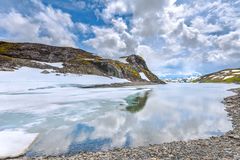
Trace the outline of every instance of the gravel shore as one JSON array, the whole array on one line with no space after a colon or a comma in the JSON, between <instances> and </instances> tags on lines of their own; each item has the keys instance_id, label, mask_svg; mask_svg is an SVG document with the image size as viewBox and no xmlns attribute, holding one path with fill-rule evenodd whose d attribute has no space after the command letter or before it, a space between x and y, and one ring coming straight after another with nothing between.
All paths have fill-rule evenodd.
<instances>
[{"instance_id":1,"label":"gravel shore","mask_svg":"<svg viewBox=\"0 0 240 160\"><path fill-rule=\"evenodd\" d=\"M185 142L181 141L174 142L157 145L152 145L145 147L140 147L129 149L117 149L110 151L94 152L80 153L76 155L71 156L51 157L38 157L33 159L40 160L44 159L49 160L55 159L60 160L80 160L84 159L89 160L136 160L144 159L143 160L172 159L176 160L177 159L209 159L207 160L213 159L240 160L240 89L232 89L231 91L235 92L236 95L225 98L223 102L225 105L228 115L231 119L233 124L233 130L230 131L219 137L213 137L206 139L193 140ZM24 157L16 159L28 159L30 158Z\"/></svg>"}]
</instances>

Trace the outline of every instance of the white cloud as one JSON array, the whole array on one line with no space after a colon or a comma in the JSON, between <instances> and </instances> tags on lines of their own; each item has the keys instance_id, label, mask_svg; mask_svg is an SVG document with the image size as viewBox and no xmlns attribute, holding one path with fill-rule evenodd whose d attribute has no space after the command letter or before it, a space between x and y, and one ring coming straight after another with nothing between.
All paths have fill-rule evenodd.
<instances>
[{"instance_id":1,"label":"white cloud","mask_svg":"<svg viewBox=\"0 0 240 160\"><path fill-rule=\"evenodd\" d=\"M129 7L127 1L128 0L115 0L107 2L107 6L103 11L102 16L104 20L107 20L112 18L114 16L112 15L119 14L119 15L127 13L129 11Z\"/></svg>"},{"instance_id":2,"label":"white cloud","mask_svg":"<svg viewBox=\"0 0 240 160\"><path fill-rule=\"evenodd\" d=\"M84 35L91 36L88 40L84 40L84 44L90 46L98 53L106 57L117 57L132 54L139 54L146 58L149 64L155 70L162 72L188 72L213 71L223 64L227 67L239 66L240 62L239 57L240 10L239 9L240 5L239 1L212 0L208 1L204 0L188 1L164 0L95 0L90 7L98 18L102 18L104 24L100 26L90 27L92 25L79 22L75 23L72 20L71 15L53 7L44 5L41 1L36 0L32 0L35 6L32 10L35 14L26 14L16 9L6 13L0 12L0 32L4 31L5 34L0 36L9 40L28 41L46 43L57 45L65 45L76 46L77 37L74 33L80 33ZM85 7L91 5L86 3ZM93 38L91 33L94 34Z\"/></svg>"},{"instance_id":3,"label":"white cloud","mask_svg":"<svg viewBox=\"0 0 240 160\"><path fill-rule=\"evenodd\" d=\"M10 36L17 37L17 39L25 41L32 40L37 40L37 39L36 35L38 34L39 26L40 25L34 24L32 23L30 18L26 17L24 17L19 13L15 12L17 11L13 11L7 14L4 13L0 14L0 28L5 30L8 34ZM8 36L7 38L9 38Z\"/></svg>"},{"instance_id":4,"label":"white cloud","mask_svg":"<svg viewBox=\"0 0 240 160\"><path fill-rule=\"evenodd\" d=\"M238 31L230 32L229 34L223 35L218 37L216 41L216 45L217 45L219 49L221 49L225 51L232 50L238 50L239 52L240 48L240 30Z\"/></svg>"},{"instance_id":5,"label":"white cloud","mask_svg":"<svg viewBox=\"0 0 240 160\"><path fill-rule=\"evenodd\" d=\"M34 5L38 6L38 12L28 16L18 12L18 11L13 10L7 13L0 13L0 29L4 31L7 35L6 40L20 41L37 42L56 45L65 46L76 46L75 42L77 37L72 33L71 29L74 25L69 14L61 12L61 10L55 9L49 6L47 7L38 1L33 1Z\"/></svg>"},{"instance_id":6,"label":"white cloud","mask_svg":"<svg viewBox=\"0 0 240 160\"><path fill-rule=\"evenodd\" d=\"M222 30L222 29L219 25L215 24L213 24L206 22L206 20L202 17L197 17L190 23L192 23L192 27L197 29L202 33L207 33L218 32Z\"/></svg>"},{"instance_id":7,"label":"white cloud","mask_svg":"<svg viewBox=\"0 0 240 160\"><path fill-rule=\"evenodd\" d=\"M213 43L216 47L216 50L211 51L208 53L209 57L208 59L210 62L219 63L226 63L226 64L230 63L233 65L239 64L239 60L240 54L239 49L240 51L240 31L234 31L227 34L213 38Z\"/></svg>"},{"instance_id":8,"label":"white cloud","mask_svg":"<svg viewBox=\"0 0 240 160\"><path fill-rule=\"evenodd\" d=\"M192 27L189 27L184 23L183 22L179 24L179 25L173 33L174 33L171 38L175 40L175 43L180 43L182 47L189 48L189 49L193 48L197 48L202 47L205 45L208 45L208 40L206 36L200 33L201 32L197 29Z\"/></svg>"},{"instance_id":9,"label":"white cloud","mask_svg":"<svg viewBox=\"0 0 240 160\"><path fill-rule=\"evenodd\" d=\"M69 46L76 46L75 44L75 40L76 36L71 32L71 29L74 25L69 14L65 13L64 13L60 10L55 10L51 7L44 7L44 9L37 15L35 15L34 20L38 21L37 22L40 26L40 31L47 35L45 37L48 39L49 43L53 44Z\"/></svg>"},{"instance_id":10,"label":"white cloud","mask_svg":"<svg viewBox=\"0 0 240 160\"><path fill-rule=\"evenodd\" d=\"M133 0L131 4L133 6L132 9L133 7L133 11L136 17L137 16L142 16L146 14L146 13L148 14L152 12L153 14L154 12L154 14L159 12L160 11L165 9L165 8L174 4L176 0L152 0L148 1L144 0Z\"/></svg>"},{"instance_id":11,"label":"white cloud","mask_svg":"<svg viewBox=\"0 0 240 160\"><path fill-rule=\"evenodd\" d=\"M78 30L81 32L85 34L85 33L89 33L91 30L91 28L89 27L90 26L84 23L79 22L75 24Z\"/></svg>"},{"instance_id":12,"label":"white cloud","mask_svg":"<svg viewBox=\"0 0 240 160\"><path fill-rule=\"evenodd\" d=\"M120 35L112 29L108 28L105 28L93 27L93 33L94 33L96 37L88 40L86 41L84 41L84 43L93 47L94 48L98 49L103 55L106 54L111 57L114 56L114 53L120 52L122 52L120 51L127 47L126 46L125 42L121 39ZM121 53L117 53L119 54Z\"/></svg>"},{"instance_id":13,"label":"white cloud","mask_svg":"<svg viewBox=\"0 0 240 160\"><path fill-rule=\"evenodd\" d=\"M132 47L130 52L125 52L126 55L134 53L139 54L146 58L150 63L154 70L177 72L196 72L216 69L219 63L223 63L227 66L235 66L239 62L239 37L240 21L238 17L240 17L239 4L220 0L216 1L206 1L204 0L192 1L188 3L176 4L175 0L170 1L164 0L151 0L147 1L143 0L124 1L116 0L114 1L106 1L106 7L102 13L105 20L115 23L115 33L120 37L119 41L126 42L121 33L116 27L117 17L131 14L132 16L129 20L128 31L125 31L133 41L135 45L128 45L125 42L124 51L128 51L127 47ZM111 56L116 56L120 55L115 51L122 52L122 49L117 49L111 53Z\"/></svg>"},{"instance_id":14,"label":"white cloud","mask_svg":"<svg viewBox=\"0 0 240 160\"><path fill-rule=\"evenodd\" d=\"M125 23L122 18L117 18L119 19L112 19L112 22L114 26L118 31L122 32L127 29L128 29L127 25Z\"/></svg>"}]
</instances>

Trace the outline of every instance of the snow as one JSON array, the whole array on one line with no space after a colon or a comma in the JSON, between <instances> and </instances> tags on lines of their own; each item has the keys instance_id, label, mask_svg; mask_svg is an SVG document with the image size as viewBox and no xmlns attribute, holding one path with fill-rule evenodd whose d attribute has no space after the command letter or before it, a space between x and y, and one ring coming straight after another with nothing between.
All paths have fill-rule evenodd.
<instances>
[{"instance_id":1,"label":"snow","mask_svg":"<svg viewBox=\"0 0 240 160\"><path fill-rule=\"evenodd\" d=\"M59 62L61 63L45 63L45 64L55 67L62 68L63 67L63 63Z\"/></svg>"},{"instance_id":2,"label":"snow","mask_svg":"<svg viewBox=\"0 0 240 160\"><path fill-rule=\"evenodd\" d=\"M0 131L0 158L9 157L15 157L25 153L25 152L35 139L36 138L38 134L36 133L27 133L23 131L19 130L2 130L4 131Z\"/></svg>"},{"instance_id":3,"label":"snow","mask_svg":"<svg viewBox=\"0 0 240 160\"><path fill-rule=\"evenodd\" d=\"M216 76L214 75L212 75L208 77L210 77L211 78Z\"/></svg>"},{"instance_id":4,"label":"snow","mask_svg":"<svg viewBox=\"0 0 240 160\"><path fill-rule=\"evenodd\" d=\"M225 77L223 76L216 76L210 79L213 79L211 80L218 79L223 79Z\"/></svg>"},{"instance_id":5,"label":"snow","mask_svg":"<svg viewBox=\"0 0 240 160\"><path fill-rule=\"evenodd\" d=\"M142 79L149 81L149 80L143 72L141 72L139 73Z\"/></svg>"},{"instance_id":6,"label":"snow","mask_svg":"<svg viewBox=\"0 0 240 160\"><path fill-rule=\"evenodd\" d=\"M225 79L224 80L235 77L233 76L227 76L223 78Z\"/></svg>"},{"instance_id":7,"label":"snow","mask_svg":"<svg viewBox=\"0 0 240 160\"><path fill-rule=\"evenodd\" d=\"M63 75L57 76L53 73L49 74L42 74L40 69L35 69L24 67L12 72L0 72L0 136L0 159L6 157L14 157L25 153L29 146L35 144L35 137L46 134L49 128L54 128L60 124L60 128L65 125L68 125L76 121L83 119L95 119L97 115L101 115L108 111L114 110L120 106L119 103L123 104L126 103L124 99L127 95L135 94L142 91L135 88L93 88L87 89L81 88L82 85L103 84L128 82L127 80L123 79L90 75L84 75L80 76L72 74L65 76ZM56 140L50 136L49 139L48 144L45 149L49 147L49 152L59 147L59 143L62 145L66 141L60 141L56 144L51 145L51 140ZM29 133L25 131L31 131L35 133ZM53 120L48 123L46 122L49 120ZM52 119L56 118L56 122ZM56 138L64 138L53 136ZM67 148L63 148L65 152Z\"/></svg>"},{"instance_id":8,"label":"snow","mask_svg":"<svg viewBox=\"0 0 240 160\"><path fill-rule=\"evenodd\" d=\"M135 94L142 91L130 87L126 88L96 88L86 89L80 88L84 85L104 84L129 82L129 80L110 77L106 77L91 75L81 75L81 76L72 74L56 76L54 73L46 74L41 74L42 70L23 67L13 72L9 71L0 71L0 134L0 159L6 157L14 157L25 153L35 140L37 136L46 131L46 127L53 128L60 123L63 125L71 123L81 119L94 119L96 114L100 115L107 111L117 109L113 106L120 103L125 103L124 98L128 95ZM47 123L45 121L57 116L58 117L57 122ZM28 133L29 130L35 133ZM107 102L110 104L103 104Z\"/></svg>"},{"instance_id":9,"label":"snow","mask_svg":"<svg viewBox=\"0 0 240 160\"><path fill-rule=\"evenodd\" d=\"M63 63L62 62L56 63L50 63L37 61L32 60L32 62L39 63L45 65L49 65L54 67L61 68L63 67Z\"/></svg>"},{"instance_id":10,"label":"snow","mask_svg":"<svg viewBox=\"0 0 240 160\"><path fill-rule=\"evenodd\" d=\"M222 71L221 73L225 74L230 73L229 69L228 71Z\"/></svg>"},{"instance_id":11,"label":"snow","mask_svg":"<svg viewBox=\"0 0 240 160\"><path fill-rule=\"evenodd\" d=\"M127 64L129 63L125 60L128 58L120 58L117 60L123 63L127 63Z\"/></svg>"},{"instance_id":12,"label":"snow","mask_svg":"<svg viewBox=\"0 0 240 160\"><path fill-rule=\"evenodd\" d=\"M47 83L52 82L61 84L64 83L75 83L83 85L89 85L102 84L121 83L130 82L128 81L129 80L112 77L108 77L93 75L86 75L66 74L68 75L61 74L57 77L56 73L42 74L42 70L40 69L36 69L25 67L23 67L13 72L11 71L0 71L0 78L1 76L0 82L49 82Z\"/></svg>"},{"instance_id":13,"label":"snow","mask_svg":"<svg viewBox=\"0 0 240 160\"><path fill-rule=\"evenodd\" d=\"M240 70L232 70L232 72L240 72Z\"/></svg>"}]
</instances>

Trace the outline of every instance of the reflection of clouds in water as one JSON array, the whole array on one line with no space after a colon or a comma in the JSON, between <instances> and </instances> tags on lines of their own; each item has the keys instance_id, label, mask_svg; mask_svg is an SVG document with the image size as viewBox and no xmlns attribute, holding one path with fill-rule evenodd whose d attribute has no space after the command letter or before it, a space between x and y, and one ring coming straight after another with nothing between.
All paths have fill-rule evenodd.
<instances>
[{"instance_id":1,"label":"reflection of clouds in water","mask_svg":"<svg viewBox=\"0 0 240 160\"><path fill-rule=\"evenodd\" d=\"M231 129L231 122L226 120L227 115L222 104L220 103L224 95L221 93L216 93L216 89L211 89L206 92L206 88L175 88L174 92L171 90L164 91L156 89L154 91L149 98L145 107L139 112L135 114L130 114L119 112L115 112L109 113L89 124L96 127L93 135L93 137L113 137L112 147L115 146L119 147L124 145L126 141L126 135L130 134L132 146L134 146L168 142L176 140L185 140L197 138L205 138L214 135L222 134ZM113 141L117 138L116 142Z\"/></svg>"},{"instance_id":2,"label":"reflection of clouds in water","mask_svg":"<svg viewBox=\"0 0 240 160\"><path fill-rule=\"evenodd\" d=\"M171 84L158 86L148 86L154 91L150 92L149 89L138 90L133 88L99 89L75 90L67 88L53 93L53 99L49 100L48 106L34 109L36 114L42 113L41 118L45 117L45 121L29 129L40 134L37 140L31 148L30 154L59 154L69 152L73 153L83 150L99 150L117 147L122 147L135 146L168 142L176 140L184 140L198 138L203 138L220 134L231 129L231 122L226 120L227 114L224 110L223 104L219 103L228 95L225 91L229 88L233 88L232 86L217 84L218 85ZM135 112L128 112L124 109L127 104L126 97L130 97L146 106L137 108L130 110ZM148 91L149 93L146 103L138 99L134 99L134 96L144 96ZM19 109L24 112L27 108ZM35 96L30 100L34 101ZM54 105L52 109L50 105Z\"/></svg>"},{"instance_id":3,"label":"reflection of clouds in water","mask_svg":"<svg viewBox=\"0 0 240 160\"><path fill-rule=\"evenodd\" d=\"M72 142L72 137L68 134L71 133L72 129L67 127L63 127L59 128L50 130L47 132L41 133L32 146L31 145L30 151L28 151L26 155L28 156L43 155L55 155L65 153L68 149Z\"/></svg>"},{"instance_id":4,"label":"reflection of clouds in water","mask_svg":"<svg viewBox=\"0 0 240 160\"><path fill-rule=\"evenodd\" d=\"M137 120L134 120L134 116L132 116L128 113L116 111L111 112L113 113L108 113L100 118L95 120L89 124L92 126L95 126L95 129L92 135L92 137L96 138L107 137L111 137L112 139L112 147L121 147L126 142L127 138L126 136L129 130L130 132L131 128L131 124Z\"/></svg>"}]
</instances>

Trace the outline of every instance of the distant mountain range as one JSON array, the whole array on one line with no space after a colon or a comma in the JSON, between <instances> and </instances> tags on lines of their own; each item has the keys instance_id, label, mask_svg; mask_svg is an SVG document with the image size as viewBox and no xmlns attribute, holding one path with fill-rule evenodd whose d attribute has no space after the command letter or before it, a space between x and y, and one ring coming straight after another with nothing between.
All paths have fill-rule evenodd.
<instances>
[{"instance_id":1,"label":"distant mountain range","mask_svg":"<svg viewBox=\"0 0 240 160\"><path fill-rule=\"evenodd\" d=\"M120 58L119 60L105 59L101 57L85 51L84 50L67 47L59 47L40 44L32 43L20 43L0 42L0 71L13 71L17 69L22 67L26 67L42 69L42 74L53 73L59 73L65 74L69 73L78 74L86 74L103 76L112 77L116 77L128 80L134 82L142 82L147 81L161 84L165 83L149 70L143 58L136 55L132 55Z\"/></svg>"},{"instance_id":2,"label":"distant mountain range","mask_svg":"<svg viewBox=\"0 0 240 160\"><path fill-rule=\"evenodd\" d=\"M194 82L207 83L240 83L240 68L236 68L234 69L227 69L216 72L202 76L199 78L195 80L194 81Z\"/></svg>"},{"instance_id":3,"label":"distant mountain range","mask_svg":"<svg viewBox=\"0 0 240 160\"><path fill-rule=\"evenodd\" d=\"M195 80L201 76L201 74L199 73L194 73L190 74L172 74L162 75L158 76L162 79L164 79L165 82L169 82L180 83L188 83L193 81L194 80Z\"/></svg>"}]
</instances>

